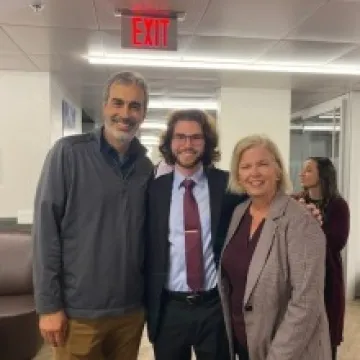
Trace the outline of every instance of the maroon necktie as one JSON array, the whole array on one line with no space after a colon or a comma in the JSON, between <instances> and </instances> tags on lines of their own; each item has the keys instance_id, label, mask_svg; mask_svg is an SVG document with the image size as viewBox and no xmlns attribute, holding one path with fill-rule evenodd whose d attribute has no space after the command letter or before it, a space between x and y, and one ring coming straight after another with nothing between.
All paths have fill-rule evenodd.
<instances>
[{"instance_id":1,"label":"maroon necktie","mask_svg":"<svg viewBox=\"0 0 360 360\"><path fill-rule=\"evenodd\" d=\"M197 203L192 191L195 184L196 183L192 180L185 179L182 184L185 188L184 199L184 219L185 241L185 248L187 272L187 281L188 285L194 292L202 290L204 285L204 275L203 254L201 230L200 216Z\"/></svg>"}]
</instances>

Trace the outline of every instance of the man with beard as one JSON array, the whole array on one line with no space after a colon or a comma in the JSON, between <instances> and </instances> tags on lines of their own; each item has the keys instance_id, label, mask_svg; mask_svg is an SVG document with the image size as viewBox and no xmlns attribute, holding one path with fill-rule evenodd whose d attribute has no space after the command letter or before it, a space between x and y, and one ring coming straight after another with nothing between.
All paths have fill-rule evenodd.
<instances>
[{"instance_id":1,"label":"man with beard","mask_svg":"<svg viewBox=\"0 0 360 360\"><path fill-rule=\"evenodd\" d=\"M146 83L140 75L129 72L115 74L108 82L104 90L103 109L104 126L91 133L65 137L59 140L47 155L39 181L35 201L33 234L34 240L34 280L36 307L39 317L40 331L45 340L53 346L55 359L81 359L94 360L103 359L136 360L144 324L143 297L143 258L145 211L145 201L148 183L153 173L153 167L146 155L146 150L134 136L145 117L148 101L148 91Z\"/></svg>"},{"instance_id":2,"label":"man with beard","mask_svg":"<svg viewBox=\"0 0 360 360\"><path fill-rule=\"evenodd\" d=\"M153 345L156 360L190 360L192 349L199 360L225 360L229 358L228 347L220 301L217 287L216 272L223 239L233 208L242 198L226 194L228 173L215 168L213 163L219 159L218 136L206 113L199 110L178 110L171 115L159 150L167 164L174 165L174 172L156 178L149 187L148 236L145 255L146 295L147 311L148 335Z\"/></svg>"}]
</instances>

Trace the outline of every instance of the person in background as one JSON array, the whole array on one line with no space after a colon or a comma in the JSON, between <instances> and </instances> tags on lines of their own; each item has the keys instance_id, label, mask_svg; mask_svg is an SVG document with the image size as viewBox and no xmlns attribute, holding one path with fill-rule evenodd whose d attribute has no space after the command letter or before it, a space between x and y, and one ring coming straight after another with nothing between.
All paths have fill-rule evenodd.
<instances>
[{"instance_id":1,"label":"person in background","mask_svg":"<svg viewBox=\"0 0 360 360\"><path fill-rule=\"evenodd\" d=\"M103 108L104 125L91 133L76 135L62 138L55 144L46 157L36 192L33 233L34 243L34 284L36 308L39 315L39 328L44 339L53 346L55 359L64 360L84 359L89 360L109 359L114 360L133 360L137 358L145 318L143 306L144 281L143 276L145 207L148 184L153 175L153 165L146 155L146 150L135 136L145 117L148 101L148 89L144 79L137 73L121 72L110 78L104 89Z\"/></svg>"},{"instance_id":2,"label":"person in background","mask_svg":"<svg viewBox=\"0 0 360 360\"><path fill-rule=\"evenodd\" d=\"M287 194L289 183L279 151L274 142L263 136L249 136L239 141L233 150L229 185L229 189L236 194L246 193L250 199L237 206L234 210L221 256L218 277L218 281L232 358L237 354L240 360L331 360L331 352L328 325L323 296L325 273L325 237L319 223L304 206Z\"/></svg>"},{"instance_id":3,"label":"person in background","mask_svg":"<svg viewBox=\"0 0 360 360\"><path fill-rule=\"evenodd\" d=\"M300 177L303 188L303 192L298 197L307 204L311 203L316 205L321 210L323 222L322 227L326 237L326 266L325 289L325 302L329 324L333 356L332 358L336 359L337 348L343 340L344 315L345 311L345 293L341 252L346 245L348 239L350 222L350 217L348 204L341 196L338 191L336 170L331 160L325 157L311 157L304 162Z\"/></svg>"}]
</instances>

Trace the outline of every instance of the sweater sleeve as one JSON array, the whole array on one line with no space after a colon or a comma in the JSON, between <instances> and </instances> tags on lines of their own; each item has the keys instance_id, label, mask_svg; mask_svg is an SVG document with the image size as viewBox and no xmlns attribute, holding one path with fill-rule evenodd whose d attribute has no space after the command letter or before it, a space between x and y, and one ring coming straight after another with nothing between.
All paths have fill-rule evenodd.
<instances>
[{"instance_id":1,"label":"sweater sleeve","mask_svg":"<svg viewBox=\"0 0 360 360\"><path fill-rule=\"evenodd\" d=\"M33 264L33 273L35 300L37 312L40 314L52 313L62 309L62 294L60 282L61 260L62 262L60 232L62 219L65 211L67 195L67 178L66 174L69 170L69 164L67 160L67 150L64 141L60 139L48 153L43 166L37 188L34 207L33 244L34 261Z\"/></svg>"}]
</instances>

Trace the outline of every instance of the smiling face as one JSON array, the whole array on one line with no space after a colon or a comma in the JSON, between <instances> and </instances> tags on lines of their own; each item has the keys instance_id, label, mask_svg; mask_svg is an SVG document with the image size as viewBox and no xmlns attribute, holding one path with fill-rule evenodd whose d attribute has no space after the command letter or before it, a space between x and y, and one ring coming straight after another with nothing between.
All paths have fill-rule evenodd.
<instances>
[{"instance_id":1,"label":"smiling face","mask_svg":"<svg viewBox=\"0 0 360 360\"><path fill-rule=\"evenodd\" d=\"M204 135L201 127L199 123L195 121L184 119L177 122L174 128L171 144L171 150L175 159L176 166L188 170L197 168L201 162L205 147Z\"/></svg>"},{"instance_id":2,"label":"smiling face","mask_svg":"<svg viewBox=\"0 0 360 360\"><path fill-rule=\"evenodd\" d=\"M104 126L104 134L111 145L118 144L129 143L134 137L141 124L144 120L145 114L145 95L143 89L134 84L127 85L116 83L111 85L109 92L109 96L103 108Z\"/></svg>"},{"instance_id":3,"label":"smiling face","mask_svg":"<svg viewBox=\"0 0 360 360\"><path fill-rule=\"evenodd\" d=\"M277 191L280 178L280 172L278 164L277 164L273 155L264 145L258 145L245 150L242 154L240 158L238 170L238 179L239 183L249 196L259 198L271 198Z\"/></svg>"}]
</instances>

